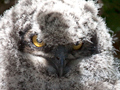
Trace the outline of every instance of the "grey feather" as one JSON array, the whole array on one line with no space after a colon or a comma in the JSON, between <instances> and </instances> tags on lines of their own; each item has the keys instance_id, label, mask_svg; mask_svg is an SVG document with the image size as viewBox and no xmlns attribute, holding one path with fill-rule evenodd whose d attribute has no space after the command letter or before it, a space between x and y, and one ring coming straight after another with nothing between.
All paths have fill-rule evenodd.
<instances>
[{"instance_id":1,"label":"grey feather","mask_svg":"<svg viewBox=\"0 0 120 90\"><path fill-rule=\"evenodd\" d=\"M101 7L95 1L89 0L88 1L82 0L20 0L17 4L10 9L5 12L4 15L0 17L0 90L120 90L120 73L118 70L118 66L114 64L116 63L113 54L112 38L109 33L110 30L107 28L103 18L98 15L98 9ZM59 76L56 69L52 65L50 62L54 63L55 55L59 55L55 52L61 53L61 51L57 51L58 46L64 46L64 49L59 49L64 51L68 53L65 59L70 63L67 63L64 70L64 74L60 77ZM45 41L45 47L36 47L33 43L31 39L34 34L38 34L38 41ZM73 50L71 46L75 44L79 41L84 43L79 50Z\"/></svg>"}]
</instances>

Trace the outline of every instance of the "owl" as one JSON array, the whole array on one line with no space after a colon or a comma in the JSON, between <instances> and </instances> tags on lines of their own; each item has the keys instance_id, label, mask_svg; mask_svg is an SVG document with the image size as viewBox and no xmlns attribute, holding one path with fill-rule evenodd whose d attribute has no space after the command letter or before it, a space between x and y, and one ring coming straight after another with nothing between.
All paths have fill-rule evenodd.
<instances>
[{"instance_id":1,"label":"owl","mask_svg":"<svg viewBox=\"0 0 120 90\"><path fill-rule=\"evenodd\" d=\"M19 0L19 2L8 10L4 12L4 15L0 17L0 90L120 90L120 73L118 69L119 63L115 61L115 59L113 56L114 48L112 45L113 40L109 32L111 31L107 27L104 19L99 16L98 17L98 13L100 6L97 1L87 0Z\"/></svg>"}]
</instances>

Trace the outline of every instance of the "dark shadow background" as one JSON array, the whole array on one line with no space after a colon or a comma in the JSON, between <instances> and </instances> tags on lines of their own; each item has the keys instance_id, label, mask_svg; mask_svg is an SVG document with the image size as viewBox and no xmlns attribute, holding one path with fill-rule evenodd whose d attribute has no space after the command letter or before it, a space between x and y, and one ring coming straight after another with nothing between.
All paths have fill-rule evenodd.
<instances>
[{"instance_id":1,"label":"dark shadow background","mask_svg":"<svg viewBox=\"0 0 120 90\"><path fill-rule=\"evenodd\" d=\"M100 14L99 15L103 17L106 21L108 27L112 30L113 30L115 36L113 37L116 38L117 36L117 41L116 39L114 45L116 49L119 50L119 51L117 51L117 55L114 55L120 59L120 4L120 0L98 0L98 3L103 3L103 6L100 10ZM16 0L0 0L0 15L3 15L3 12L8 9L12 6L18 1Z\"/></svg>"}]
</instances>

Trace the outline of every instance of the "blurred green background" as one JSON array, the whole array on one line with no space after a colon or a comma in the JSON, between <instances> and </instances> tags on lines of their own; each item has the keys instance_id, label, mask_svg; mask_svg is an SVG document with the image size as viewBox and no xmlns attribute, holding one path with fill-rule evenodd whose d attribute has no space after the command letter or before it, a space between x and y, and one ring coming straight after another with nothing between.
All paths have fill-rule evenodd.
<instances>
[{"instance_id":1,"label":"blurred green background","mask_svg":"<svg viewBox=\"0 0 120 90\"><path fill-rule=\"evenodd\" d=\"M114 31L114 36L115 34L114 38L118 37L117 38L117 40L115 40L114 47L118 50L120 50L120 0L98 0L98 3L103 3L103 7L100 9L100 13L99 15L103 17L105 20L108 27L109 28ZM0 14L3 15L3 12L8 9L16 3L17 3L17 0L0 0ZM120 59L120 51L117 51L117 54L114 55Z\"/></svg>"},{"instance_id":2,"label":"blurred green background","mask_svg":"<svg viewBox=\"0 0 120 90\"><path fill-rule=\"evenodd\" d=\"M118 50L119 50L118 52L117 50L117 55L114 55L120 59L120 4L120 0L101 0L101 1L103 4L103 6L101 10L101 15L104 19L105 18L107 26L112 30L114 31L115 37L114 38L118 37L117 38L117 40L115 40L114 47Z\"/></svg>"}]
</instances>

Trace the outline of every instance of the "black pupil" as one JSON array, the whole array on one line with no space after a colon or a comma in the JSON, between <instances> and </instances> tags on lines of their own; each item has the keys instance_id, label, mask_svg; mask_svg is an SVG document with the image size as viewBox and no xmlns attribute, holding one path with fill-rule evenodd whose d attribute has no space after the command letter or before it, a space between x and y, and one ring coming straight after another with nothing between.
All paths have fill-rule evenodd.
<instances>
[{"instance_id":1,"label":"black pupil","mask_svg":"<svg viewBox=\"0 0 120 90\"><path fill-rule=\"evenodd\" d=\"M37 42L42 43L42 40L37 39Z\"/></svg>"},{"instance_id":2,"label":"black pupil","mask_svg":"<svg viewBox=\"0 0 120 90\"><path fill-rule=\"evenodd\" d=\"M76 42L75 46L76 44L76 46L80 44L79 42Z\"/></svg>"}]
</instances>

